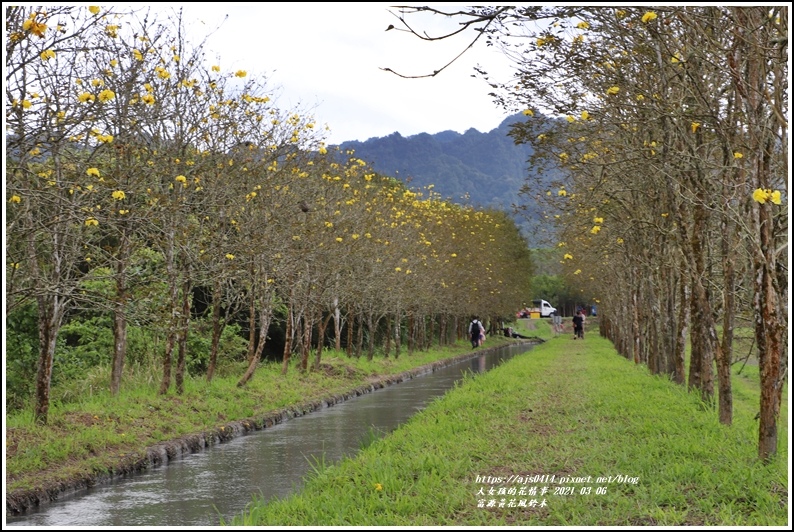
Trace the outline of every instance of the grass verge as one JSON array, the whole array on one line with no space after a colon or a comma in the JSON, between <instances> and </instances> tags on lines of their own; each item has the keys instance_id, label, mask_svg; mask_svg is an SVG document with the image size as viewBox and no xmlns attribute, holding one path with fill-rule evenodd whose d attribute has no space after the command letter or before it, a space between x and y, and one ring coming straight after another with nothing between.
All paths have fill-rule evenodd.
<instances>
[{"instance_id":1,"label":"grass verge","mask_svg":"<svg viewBox=\"0 0 794 532\"><path fill-rule=\"evenodd\" d=\"M564 334L482 375L470 377L385 438L373 443L356 456L329 467L317 467L300 492L285 499L266 502L254 499L246 512L228 524L266 526L654 526L786 526L788 522L788 432L787 391L779 426L779 455L766 466L757 460L757 381L735 378L735 413L733 426L720 426L715 410L665 378L649 375L646 369L618 356L610 343L592 333L583 341L573 341Z\"/></svg>"}]
</instances>

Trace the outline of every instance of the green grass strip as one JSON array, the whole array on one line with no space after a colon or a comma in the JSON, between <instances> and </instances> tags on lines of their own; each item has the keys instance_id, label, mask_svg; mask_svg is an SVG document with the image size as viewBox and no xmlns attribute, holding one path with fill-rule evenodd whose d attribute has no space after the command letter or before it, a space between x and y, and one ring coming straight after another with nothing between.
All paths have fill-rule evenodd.
<instances>
[{"instance_id":1,"label":"green grass strip","mask_svg":"<svg viewBox=\"0 0 794 532\"><path fill-rule=\"evenodd\" d=\"M254 500L247 511L227 524L270 526L638 526L785 526L788 522L788 465L787 398L781 413L779 455L767 466L757 460L757 382L736 377L734 425L720 426L716 411L665 378L649 375L646 368L620 357L609 342L591 333L584 341L574 341L566 335L556 338L484 374L471 376L388 436L371 444L356 456L331 466L318 466L299 493L279 501Z\"/></svg>"}]
</instances>

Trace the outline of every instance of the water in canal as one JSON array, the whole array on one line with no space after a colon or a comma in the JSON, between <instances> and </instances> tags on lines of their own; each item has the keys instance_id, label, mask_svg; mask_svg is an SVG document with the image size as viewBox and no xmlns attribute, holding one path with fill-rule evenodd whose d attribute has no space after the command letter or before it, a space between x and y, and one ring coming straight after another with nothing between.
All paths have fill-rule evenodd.
<instances>
[{"instance_id":1,"label":"water in canal","mask_svg":"<svg viewBox=\"0 0 794 532\"><path fill-rule=\"evenodd\" d=\"M7 516L6 524L13 526L76 526L81 527L108 526L216 526L242 513L255 493L267 500L284 497L297 490L314 463L322 459L327 465L353 455L375 434L381 436L393 430L434 399L444 394L467 372L482 373L506 360L529 350L531 345L518 345L498 348L403 382L386 387L237 438L150 470L89 489L37 508L19 516Z\"/></svg>"}]
</instances>

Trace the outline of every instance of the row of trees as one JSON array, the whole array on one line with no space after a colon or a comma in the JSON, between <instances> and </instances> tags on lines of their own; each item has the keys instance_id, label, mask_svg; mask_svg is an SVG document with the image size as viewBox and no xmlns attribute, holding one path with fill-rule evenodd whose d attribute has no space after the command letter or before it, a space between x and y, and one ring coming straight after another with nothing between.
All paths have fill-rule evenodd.
<instances>
[{"instance_id":1,"label":"row of trees","mask_svg":"<svg viewBox=\"0 0 794 532\"><path fill-rule=\"evenodd\" d=\"M505 50L515 61L517 78L502 86L497 99L507 107L523 109L528 120L512 129L515 141L534 145L534 165L567 172L551 189L528 182L522 192L546 205L546 219L557 223L561 233L556 245L569 282L597 296L602 330L623 355L685 385L684 349L688 338L692 350L687 385L708 402L714 401L716 375L720 422L731 424L732 411L730 372L735 324L738 316L753 324L761 372L759 455L764 461L776 452L780 399L787 374L788 224L788 10L786 6L722 7L665 7L656 8L582 7L479 8L459 15L480 29L479 34Z\"/></svg>"},{"instance_id":2,"label":"row of trees","mask_svg":"<svg viewBox=\"0 0 794 532\"><path fill-rule=\"evenodd\" d=\"M6 125L6 317L36 302L39 352L35 397L35 419L47 422L54 355L62 324L88 310L112 314L113 346L110 390L116 394L121 387L130 324L146 326L166 337L159 393L167 393L174 381L178 393L182 393L193 292L198 286L211 295L212 348L206 378L213 379L223 326L241 314L249 319L248 368L238 382L243 386L255 372L273 319L283 319L287 339L283 356L285 373L293 351L301 354L300 368L308 370L313 338L317 339L313 366L319 366L327 326L333 321L337 348L345 314L349 331L368 332L370 358L378 324L388 321L386 342L400 341L403 324L438 323L441 342L464 332L467 315L509 316L526 298L531 270L526 243L507 214L454 205L429 191L411 190L395 179L379 175L354 155L329 153L311 116L300 110L279 110L266 81L242 71L226 72L187 36L181 11L161 21L144 11L118 12L95 6L42 8L6 7Z\"/></svg>"}]
</instances>

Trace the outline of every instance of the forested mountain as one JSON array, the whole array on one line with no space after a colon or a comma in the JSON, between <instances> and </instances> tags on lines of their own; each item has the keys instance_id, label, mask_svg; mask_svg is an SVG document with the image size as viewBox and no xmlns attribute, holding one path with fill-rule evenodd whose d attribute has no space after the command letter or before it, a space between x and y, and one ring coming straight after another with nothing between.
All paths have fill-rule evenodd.
<instances>
[{"instance_id":1,"label":"forested mountain","mask_svg":"<svg viewBox=\"0 0 794 532\"><path fill-rule=\"evenodd\" d=\"M385 137L371 138L365 141L346 141L339 146L343 151L353 149L356 156L369 163L380 173L398 178L413 188L423 188L432 184L436 193L456 203L469 204L476 207L492 207L511 212L513 203L527 203L527 198L519 197L518 192L532 170L527 162L532 153L532 148L527 145L516 145L509 135L510 124L527 119L520 113L505 119L497 128L484 134L473 128L462 134L452 131L444 131L433 135L425 133L404 137L397 132ZM516 218L518 226L525 226L524 218ZM535 209L530 204L530 213Z\"/></svg>"}]
</instances>

